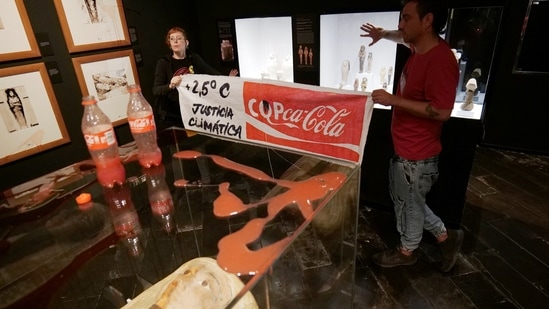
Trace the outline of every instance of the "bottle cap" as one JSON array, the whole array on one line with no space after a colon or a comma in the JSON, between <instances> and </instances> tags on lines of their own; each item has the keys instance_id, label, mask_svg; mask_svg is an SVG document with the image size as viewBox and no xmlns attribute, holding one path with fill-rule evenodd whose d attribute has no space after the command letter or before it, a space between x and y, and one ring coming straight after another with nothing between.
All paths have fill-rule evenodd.
<instances>
[{"instance_id":1,"label":"bottle cap","mask_svg":"<svg viewBox=\"0 0 549 309\"><path fill-rule=\"evenodd\" d=\"M91 194L89 193L81 193L80 195L76 197L76 201L80 209L86 209L90 207L91 205L92 204L88 202L91 202Z\"/></svg>"}]
</instances>

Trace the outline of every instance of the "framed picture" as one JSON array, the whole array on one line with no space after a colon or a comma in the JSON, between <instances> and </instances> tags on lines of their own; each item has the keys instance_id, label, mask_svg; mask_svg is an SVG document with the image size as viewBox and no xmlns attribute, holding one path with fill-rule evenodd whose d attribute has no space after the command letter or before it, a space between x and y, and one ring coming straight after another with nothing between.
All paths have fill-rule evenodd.
<instances>
[{"instance_id":1,"label":"framed picture","mask_svg":"<svg viewBox=\"0 0 549 309\"><path fill-rule=\"evenodd\" d=\"M0 2L0 42L9 42L9 44L0 44L0 62L21 59L36 57L40 57L40 52L27 15L23 0L5 0Z\"/></svg>"},{"instance_id":2,"label":"framed picture","mask_svg":"<svg viewBox=\"0 0 549 309\"><path fill-rule=\"evenodd\" d=\"M127 122L127 107L129 96L126 86L139 83L133 50L124 50L87 56L77 57L72 59L83 96L93 95L97 100L99 106L116 126Z\"/></svg>"},{"instance_id":3,"label":"framed picture","mask_svg":"<svg viewBox=\"0 0 549 309\"><path fill-rule=\"evenodd\" d=\"M130 45L131 43L126 23L123 7L122 0L54 0L55 5L69 52L77 52L107 48Z\"/></svg>"},{"instance_id":4,"label":"framed picture","mask_svg":"<svg viewBox=\"0 0 549 309\"><path fill-rule=\"evenodd\" d=\"M54 94L52 86L49 80L46 68L42 62L26 65L0 69L0 139L2 143L0 150L0 165L20 159L69 142L70 140Z\"/></svg>"}]
</instances>

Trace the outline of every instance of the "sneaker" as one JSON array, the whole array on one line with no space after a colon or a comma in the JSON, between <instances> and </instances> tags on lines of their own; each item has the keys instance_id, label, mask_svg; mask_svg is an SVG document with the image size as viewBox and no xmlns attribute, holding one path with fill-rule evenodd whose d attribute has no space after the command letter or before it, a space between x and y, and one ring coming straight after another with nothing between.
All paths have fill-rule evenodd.
<instances>
[{"instance_id":1,"label":"sneaker","mask_svg":"<svg viewBox=\"0 0 549 309\"><path fill-rule=\"evenodd\" d=\"M443 242L439 244L442 256L442 264L440 268L441 272L449 272L454 266L457 260L458 255L463 241L464 234L462 230L450 230L450 228L447 232L449 237Z\"/></svg>"},{"instance_id":2,"label":"sneaker","mask_svg":"<svg viewBox=\"0 0 549 309\"><path fill-rule=\"evenodd\" d=\"M415 252L414 252L409 256L402 254L399 246L395 249L389 250L375 254L372 258L374 263L382 267L386 268L404 265L414 265L417 261L417 256Z\"/></svg>"}]
</instances>

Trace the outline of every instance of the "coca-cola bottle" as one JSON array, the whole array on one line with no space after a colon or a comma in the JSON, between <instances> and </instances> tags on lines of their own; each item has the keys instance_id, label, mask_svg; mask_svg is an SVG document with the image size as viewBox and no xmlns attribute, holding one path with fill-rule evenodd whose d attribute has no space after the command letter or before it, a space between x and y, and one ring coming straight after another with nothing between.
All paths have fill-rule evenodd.
<instances>
[{"instance_id":1,"label":"coca-cola bottle","mask_svg":"<svg viewBox=\"0 0 549 309\"><path fill-rule=\"evenodd\" d=\"M86 96L82 98L82 104L84 107L84 111L82 119L81 129L89 152L96 166L96 175L99 182L102 186L111 187L116 183L121 184L125 181L125 170L120 159L118 145L115 133L111 121L105 113L100 109L94 96Z\"/></svg>"},{"instance_id":2,"label":"coca-cola bottle","mask_svg":"<svg viewBox=\"0 0 549 309\"><path fill-rule=\"evenodd\" d=\"M131 192L126 183L120 186L114 186L110 188L104 188L103 193L109 209L110 217L116 233L127 247L131 255L136 256L140 255L142 250L140 246L139 236L141 235L142 229L136 209L131 198Z\"/></svg>"},{"instance_id":3,"label":"coca-cola bottle","mask_svg":"<svg viewBox=\"0 0 549 309\"><path fill-rule=\"evenodd\" d=\"M153 111L151 106L143 96L139 85L135 84L127 86L129 94L129 102L127 108L127 115L130 128L133 137L136 143L138 150L138 158L140 165L147 168L151 166L156 166L160 164L162 160L162 153L158 146L157 141L156 128Z\"/></svg>"},{"instance_id":4,"label":"coca-cola bottle","mask_svg":"<svg viewBox=\"0 0 549 309\"><path fill-rule=\"evenodd\" d=\"M172 195L165 179L165 167L161 163L161 165L148 168L143 170L146 177L148 190L148 194L151 210L154 216L162 225L164 230L169 233L173 227L173 221L174 207Z\"/></svg>"}]
</instances>

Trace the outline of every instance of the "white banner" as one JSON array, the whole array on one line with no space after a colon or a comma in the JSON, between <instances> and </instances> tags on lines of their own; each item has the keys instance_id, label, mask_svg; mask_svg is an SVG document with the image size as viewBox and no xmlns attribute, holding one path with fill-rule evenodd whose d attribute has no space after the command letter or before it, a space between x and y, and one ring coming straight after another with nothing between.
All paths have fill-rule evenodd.
<instances>
[{"instance_id":1,"label":"white banner","mask_svg":"<svg viewBox=\"0 0 549 309\"><path fill-rule=\"evenodd\" d=\"M287 82L247 79L238 77L186 74L178 88L181 112L185 129L217 135L222 137L293 150L357 163L361 163L373 107L370 93L335 89Z\"/></svg>"}]
</instances>

